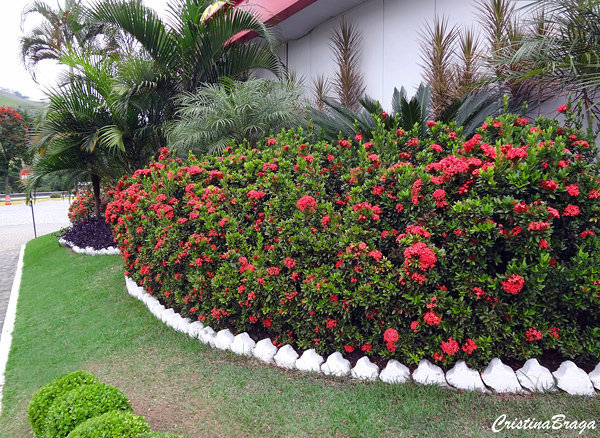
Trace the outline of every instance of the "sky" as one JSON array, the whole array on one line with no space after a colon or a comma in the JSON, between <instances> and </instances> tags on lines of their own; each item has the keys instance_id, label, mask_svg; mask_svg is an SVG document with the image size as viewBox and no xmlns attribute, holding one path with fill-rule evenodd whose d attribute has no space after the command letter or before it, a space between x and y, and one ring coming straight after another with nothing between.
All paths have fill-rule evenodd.
<instances>
[{"instance_id":1,"label":"sky","mask_svg":"<svg viewBox=\"0 0 600 438\"><path fill-rule=\"evenodd\" d=\"M42 100L45 95L43 91L56 84L56 78L61 69L54 61L43 61L38 65L36 76L39 83L34 82L24 67L20 57L19 40L26 32L40 22L36 14L30 14L24 24L25 33L21 29L21 15L24 8L32 0L1 0L0 17L0 57L3 61L3 65L0 69L0 87L16 91L35 100ZM167 0L143 0L146 5L156 10L162 16L166 8ZM44 0L46 4L54 9L58 9L58 2L63 5L65 0ZM85 0L84 3L90 3Z\"/></svg>"}]
</instances>

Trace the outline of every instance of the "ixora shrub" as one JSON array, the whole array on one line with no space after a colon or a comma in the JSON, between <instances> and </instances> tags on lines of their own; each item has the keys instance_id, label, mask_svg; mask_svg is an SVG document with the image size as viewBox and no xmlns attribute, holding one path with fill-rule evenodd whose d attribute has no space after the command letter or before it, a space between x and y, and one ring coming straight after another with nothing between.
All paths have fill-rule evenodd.
<instances>
[{"instance_id":1,"label":"ixora shrub","mask_svg":"<svg viewBox=\"0 0 600 438\"><path fill-rule=\"evenodd\" d=\"M69 207L68 214L69 219L72 224L81 223L96 219L94 211L95 205L93 193L89 190L81 190L76 196L74 200ZM105 211L107 205L113 198L108 194L109 191L107 187L103 187L101 191L101 205L100 207L101 211Z\"/></svg>"},{"instance_id":2,"label":"ixora shrub","mask_svg":"<svg viewBox=\"0 0 600 438\"><path fill-rule=\"evenodd\" d=\"M64 438L79 425L87 420L101 415L107 412L118 410L131 412L131 405L125 394L117 388L101 383L82 385L68 392L55 400L47 414L43 434L44 438Z\"/></svg>"},{"instance_id":3,"label":"ixora shrub","mask_svg":"<svg viewBox=\"0 0 600 438\"><path fill-rule=\"evenodd\" d=\"M48 411L57 398L82 385L93 384L98 383L97 378L87 371L77 371L75 372L66 374L56 379L39 389L33 396L28 407L28 420L36 437L43 436L44 425Z\"/></svg>"},{"instance_id":4,"label":"ixora shrub","mask_svg":"<svg viewBox=\"0 0 600 438\"><path fill-rule=\"evenodd\" d=\"M136 415L131 412L115 411L110 411L96 417L89 419L78 426L69 433L68 438L138 438L143 434L151 432L150 428L145 419Z\"/></svg>"},{"instance_id":5,"label":"ixora shrub","mask_svg":"<svg viewBox=\"0 0 600 438\"><path fill-rule=\"evenodd\" d=\"M364 142L361 135L332 144L307 142L301 130L285 132L253 149L227 147L223 156L172 160L164 148L158 161L119 182L106 214L125 259L126 274L168 305L217 329L248 330L255 326L272 330L275 344L290 343L302 349L315 348L321 353L356 350L413 363L426 357L447 365L463 358L473 366L487 364L492 357L528 359L550 348L571 359L600 360L600 243L598 236L600 185L596 166L590 164L598 152L591 139L571 126L560 126L556 120L541 118L533 122L511 114L488 120L467 140L455 126L429 122L425 139L398 127L385 128L385 114L380 114L370 142Z\"/></svg>"}]
</instances>

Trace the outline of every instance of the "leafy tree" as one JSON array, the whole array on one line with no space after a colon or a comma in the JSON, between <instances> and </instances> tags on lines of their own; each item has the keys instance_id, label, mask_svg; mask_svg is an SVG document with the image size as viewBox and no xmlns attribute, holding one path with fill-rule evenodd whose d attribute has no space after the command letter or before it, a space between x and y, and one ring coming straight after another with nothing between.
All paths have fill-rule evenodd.
<instances>
[{"instance_id":1,"label":"leafy tree","mask_svg":"<svg viewBox=\"0 0 600 438\"><path fill-rule=\"evenodd\" d=\"M8 194L10 190L9 181L9 171L13 168L18 168L21 164L20 160L27 151L27 127L21 115L15 109L8 107L0 107L0 175L4 175L5 187L5 193Z\"/></svg>"}]
</instances>

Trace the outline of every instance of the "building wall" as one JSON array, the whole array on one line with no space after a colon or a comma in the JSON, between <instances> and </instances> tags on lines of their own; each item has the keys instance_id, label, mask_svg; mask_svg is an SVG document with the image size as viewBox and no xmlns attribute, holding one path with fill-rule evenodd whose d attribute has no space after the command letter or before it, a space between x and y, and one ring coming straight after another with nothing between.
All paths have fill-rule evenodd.
<instances>
[{"instance_id":1,"label":"building wall","mask_svg":"<svg viewBox=\"0 0 600 438\"><path fill-rule=\"evenodd\" d=\"M428 22L431 26L435 16L448 18L449 27L477 27L478 0L369 0L326 22L306 31L305 35L298 39L287 41L280 49L279 53L289 68L305 81L306 95L312 98L311 87L312 80L321 74L333 77L336 68L330 44L331 31L337 26L343 17L355 23L363 35L360 69L364 75L365 93L380 101L384 108L389 108L394 88L405 87L411 97L423 80L423 73L419 35L423 32ZM517 10L532 0L515 0ZM555 108L554 103L550 103L551 113Z\"/></svg>"},{"instance_id":2,"label":"building wall","mask_svg":"<svg viewBox=\"0 0 600 438\"><path fill-rule=\"evenodd\" d=\"M304 77L307 87L317 75L324 74L332 78L336 68L330 46L330 32L337 26L343 17L355 23L362 33L363 41L360 68L363 73L367 94L381 102L385 108L389 107L394 88L404 86L411 96L422 81L421 52L418 36L427 22L431 24L436 13L447 17L451 25L470 25L475 19L475 4L469 1L443 0L371 0L314 28L301 38L287 43L286 57L288 68L295 71L299 77Z\"/></svg>"}]
</instances>

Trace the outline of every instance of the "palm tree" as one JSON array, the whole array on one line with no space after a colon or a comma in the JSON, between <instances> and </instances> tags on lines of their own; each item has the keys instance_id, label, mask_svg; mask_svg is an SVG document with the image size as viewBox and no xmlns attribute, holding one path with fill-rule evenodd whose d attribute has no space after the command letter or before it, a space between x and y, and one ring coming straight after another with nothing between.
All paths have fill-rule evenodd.
<instances>
[{"instance_id":1,"label":"palm tree","mask_svg":"<svg viewBox=\"0 0 600 438\"><path fill-rule=\"evenodd\" d=\"M260 79L253 79L243 82L224 77L219 84L209 84L200 88L194 93L183 95L178 101L180 108L177 119L170 133L171 147L186 151L191 150L195 153L219 153L230 141L240 145L245 139L253 147L263 135L272 131L276 132L282 129L297 126L304 121L307 111L307 104L302 103L302 88L292 82L283 82Z\"/></svg>"},{"instance_id":2,"label":"palm tree","mask_svg":"<svg viewBox=\"0 0 600 438\"><path fill-rule=\"evenodd\" d=\"M130 69L128 88L123 90L127 99L137 94L150 93L162 99L165 120L172 119L177 108L176 96L193 92L203 84L214 84L222 77L246 77L249 72L255 69L266 69L278 75L281 70L280 60L275 53L274 39L264 24L252 13L236 8L224 7L215 12L208 19L204 13L211 2L200 0L172 0L169 5L170 13L168 20L164 21L151 9L144 6L140 0L125 1L107 0L97 2L91 7L90 18L95 22L116 28L130 36L143 50L146 63L137 64L138 70ZM262 39L244 42L243 36L252 34Z\"/></svg>"},{"instance_id":3,"label":"palm tree","mask_svg":"<svg viewBox=\"0 0 600 438\"><path fill-rule=\"evenodd\" d=\"M72 50L59 59L62 63L72 68L75 73L68 73L60 85L48 94L49 103L37 125L33 141L34 165L29 191L47 174L66 170L86 172L91 179L96 205L96 216L99 217L100 195L100 181L116 179L125 173L130 174L147 163L153 155L159 142L152 126L156 123L151 104L145 100L132 99L127 106L123 104L120 94L116 92L120 66L115 59L108 58L102 59L90 52L79 53Z\"/></svg>"},{"instance_id":4,"label":"palm tree","mask_svg":"<svg viewBox=\"0 0 600 438\"><path fill-rule=\"evenodd\" d=\"M26 68L35 80L35 71L39 62L45 60L59 60L68 46L83 46L96 42L99 37L104 34L104 27L100 25L93 25L85 20L80 0L65 0L64 5L54 9L42 1L36 0L24 7L22 14L22 28L29 14L39 14L44 20L31 30L27 35L20 38L21 53L23 62ZM114 46L113 38L109 38L107 47Z\"/></svg>"},{"instance_id":5,"label":"palm tree","mask_svg":"<svg viewBox=\"0 0 600 438\"><path fill-rule=\"evenodd\" d=\"M518 45L513 45L510 51L497 59L497 64L509 62L523 67L519 70L506 76L510 79L518 83L534 78L548 89L572 92L583 100L588 116L592 113L600 114L600 106L596 100L600 98L600 0L537 0L527 6L532 17L531 21L533 32L524 36Z\"/></svg>"}]
</instances>

